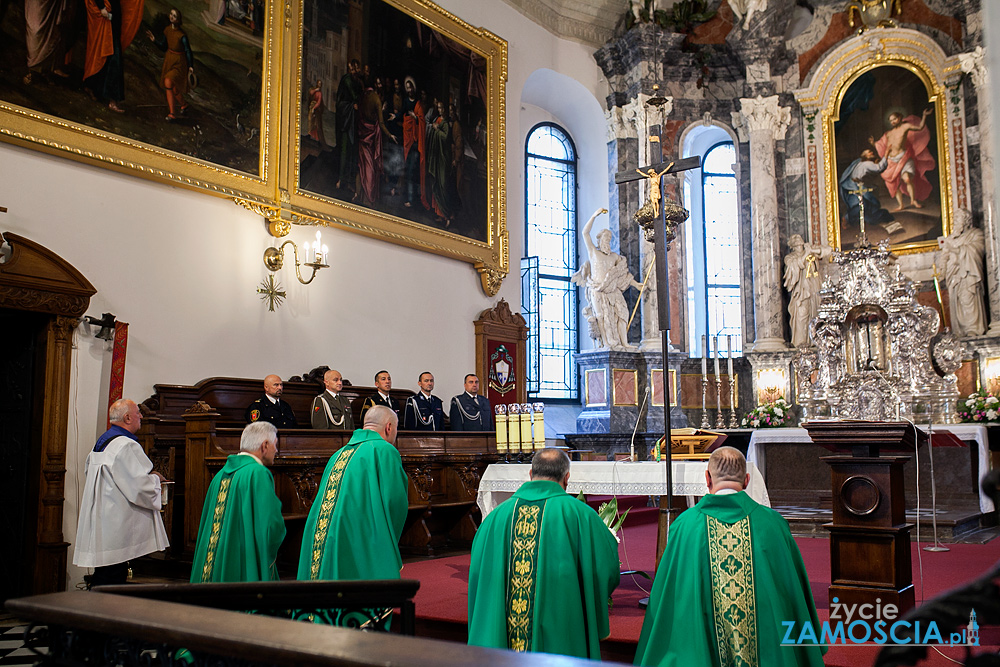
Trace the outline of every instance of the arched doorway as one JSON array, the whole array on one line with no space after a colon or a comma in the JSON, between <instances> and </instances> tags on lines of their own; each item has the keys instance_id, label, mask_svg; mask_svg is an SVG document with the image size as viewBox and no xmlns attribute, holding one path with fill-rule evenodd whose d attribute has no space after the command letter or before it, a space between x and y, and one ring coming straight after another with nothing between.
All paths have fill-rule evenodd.
<instances>
[{"instance_id":1,"label":"arched doorway","mask_svg":"<svg viewBox=\"0 0 1000 667\"><path fill-rule=\"evenodd\" d=\"M79 271L51 250L16 234L4 233L10 252L0 256L0 391L0 462L0 497L4 503L2 531L8 537L6 546L0 546L0 559L9 571L0 586L0 600L22 595L63 590L66 584L67 546L62 531L67 431L73 332L96 290Z\"/></svg>"}]
</instances>

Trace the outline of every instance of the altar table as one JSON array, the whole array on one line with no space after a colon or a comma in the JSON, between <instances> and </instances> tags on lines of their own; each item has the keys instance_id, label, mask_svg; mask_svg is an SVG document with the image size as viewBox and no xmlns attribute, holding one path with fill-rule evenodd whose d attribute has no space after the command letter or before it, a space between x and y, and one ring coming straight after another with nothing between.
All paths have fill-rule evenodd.
<instances>
[{"instance_id":1,"label":"altar table","mask_svg":"<svg viewBox=\"0 0 1000 667\"><path fill-rule=\"evenodd\" d=\"M975 441L978 447L978 488L980 511L984 513L992 512L995 508L992 499L982 491L981 482L990 469L989 443L986 426L980 424L962 423L927 426L916 425L925 433L948 431L963 441ZM805 428L770 428L753 430L747 453L748 464L753 462L762 472L766 470L766 461L763 449L757 446L761 444L809 443L813 442Z\"/></svg>"},{"instance_id":2,"label":"altar table","mask_svg":"<svg viewBox=\"0 0 1000 667\"><path fill-rule=\"evenodd\" d=\"M570 464L568 492L575 495L579 493L598 495L633 496L665 495L666 488L664 463L651 462L607 461L574 462ZM477 502L484 517L498 505L512 496L523 483L529 480L530 464L515 464L499 463L488 466L480 481L477 497ZM705 478L707 460L672 461L673 494L677 496L703 496L708 494ZM763 477L755 465L748 463L749 484L746 490L749 496L760 504L771 507Z\"/></svg>"}]
</instances>

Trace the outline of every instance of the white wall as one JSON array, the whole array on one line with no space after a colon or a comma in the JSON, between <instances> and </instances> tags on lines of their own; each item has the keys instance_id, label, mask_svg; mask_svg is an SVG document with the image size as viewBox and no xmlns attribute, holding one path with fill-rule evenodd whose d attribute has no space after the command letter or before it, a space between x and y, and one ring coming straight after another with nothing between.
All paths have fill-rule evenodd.
<instances>
[{"instance_id":1,"label":"white wall","mask_svg":"<svg viewBox=\"0 0 1000 667\"><path fill-rule=\"evenodd\" d=\"M436 374L438 395L456 395L475 360L472 320L502 297L519 310L519 260L523 247L523 132L519 103L525 82L537 68L562 72L599 100L604 93L600 73L587 47L557 39L503 3L450 0L440 4L473 25L484 26L509 41L507 161L511 270L497 298L486 298L472 265L333 229L323 230L331 262L307 288L296 283L290 263L277 274L289 297L276 313L268 313L254 289L267 274L260 257L269 242L262 219L223 199L155 183L0 143L0 204L10 210L0 218L0 229L23 235L51 249L79 269L98 291L87 314L111 312L130 325L124 394L141 401L152 393L154 383L190 384L211 376L261 377L272 372L288 377L325 363L336 367L355 384L371 385L373 372L387 367L398 387L414 387L418 372L429 369ZM83 326L77 332L68 440L65 532L68 542L74 539L83 459L104 426L110 351ZM295 227L290 237L300 243L313 235L314 229ZM606 196L606 172L587 181ZM69 583L72 588L84 574L71 566Z\"/></svg>"}]
</instances>

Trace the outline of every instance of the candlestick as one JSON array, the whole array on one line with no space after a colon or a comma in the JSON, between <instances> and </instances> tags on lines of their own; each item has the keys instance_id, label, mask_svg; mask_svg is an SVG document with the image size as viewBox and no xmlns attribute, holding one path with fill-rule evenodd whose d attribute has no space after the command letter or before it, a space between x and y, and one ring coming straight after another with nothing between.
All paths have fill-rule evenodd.
<instances>
[{"instance_id":1,"label":"candlestick","mask_svg":"<svg viewBox=\"0 0 1000 667\"><path fill-rule=\"evenodd\" d=\"M707 411L707 393L708 381L707 374L703 373L701 381L702 387L702 413L701 428L705 429L710 428L710 423Z\"/></svg>"},{"instance_id":2,"label":"candlestick","mask_svg":"<svg viewBox=\"0 0 1000 667\"><path fill-rule=\"evenodd\" d=\"M701 367L702 373L703 378L707 376L707 358L708 352L706 335L703 334L701 337L702 357L702 363Z\"/></svg>"},{"instance_id":3,"label":"candlestick","mask_svg":"<svg viewBox=\"0 0 1000 667\"><path fill-rule=\"evenodd\" d=\"M725 428L725 421L723 417L723 409L721 403L721 388L722 384L721 380L721 376L717 374L716 377L716 389L717 411L715 426L716 429L720 429Z\"/></svg>"},{"instance_id":4,"label":"candlestick","mask_svg":"<svg viewBox=\"0 0 1000 667\"><path fill-rule=\"evenodd\" d=\"M730 394L729 423L729 428L738 428L738 423L736 412L736 392L734 380L733 362L732 351L733 347L732 336L727 336L727 350L728 354L727 365Z\"/></svg>"},{"instance_id":5,"label":"candlestick","mask_svg":"<svg viewBox=\"0 0 1000 667\"><path fill-rule=\"evenodd\" d=\"M727 358L728 366L727 368L730 379L731 380L733 373L732 345L732 338L733 338L730 334L727 338Z\"/></svg>"},{"instance_id":6,"label":"candlestick","mask_svg":"<svg viewBox=\"0 0 1000 667\"><path fill-rule=\"evenodd\" d=\"M716 379L720 375L719 346L719 339L718 335L713 336L714 350L714 368Z\"/></svg>"}]
</instances>

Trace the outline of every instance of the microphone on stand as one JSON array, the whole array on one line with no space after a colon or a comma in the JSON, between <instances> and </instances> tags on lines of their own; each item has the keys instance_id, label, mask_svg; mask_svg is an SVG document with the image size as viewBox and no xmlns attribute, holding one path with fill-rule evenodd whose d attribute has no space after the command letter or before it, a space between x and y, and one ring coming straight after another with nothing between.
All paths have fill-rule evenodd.
<instances>
[{"instance_id":1,"label":"microphone on stand","mask_svg":"<svg viewBox=\"0 0 1000 667\"><path fill-rule=\"evenodd\" d=\"M635 450L634 442L640 420L650 392L649 385L645 389L643 400L639 408L635 425L630 444L630 462L637 462L637 456Z\"/></svg>"}]
</instances>

